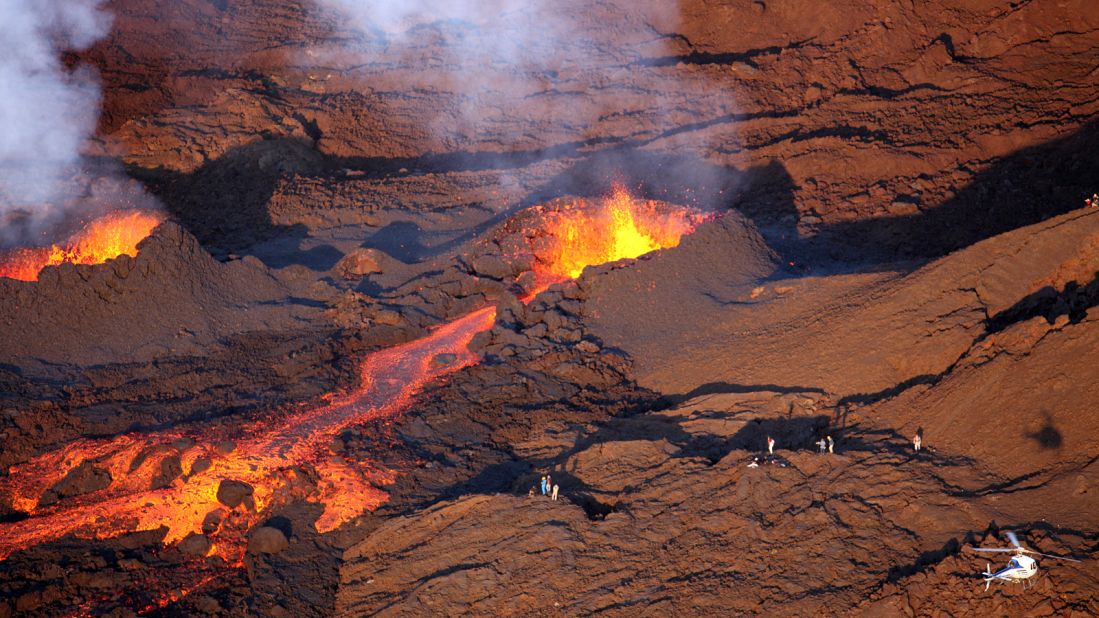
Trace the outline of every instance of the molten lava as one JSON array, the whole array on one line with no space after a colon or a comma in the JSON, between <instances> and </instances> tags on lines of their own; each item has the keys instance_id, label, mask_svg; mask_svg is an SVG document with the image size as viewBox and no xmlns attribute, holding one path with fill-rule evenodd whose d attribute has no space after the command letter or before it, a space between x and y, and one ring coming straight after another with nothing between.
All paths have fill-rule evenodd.
<instances>
[{"instance_id":1,"label":"molten lava","mask_svg":"<svg viewBox=\"0 0 1099 618\"><path fill-rule=\"evenodd\" d=\"M414 395L427 383L478 361L466 347L475 334L492 327L496 309L490 306L453 321L424 338L372 354L361 364L359 388L347 394L327 397L325 404L292 413L273 423L247 425L234 436L168 431L149 436L125 435L107 441L81 440L11 469L9 476L0 481L0 492L9 495L13 506L34 515L26 520L0 524L0 560L16 551L70 534L85 538L108 538L129 532L168 528L164 543L175 543L190 534L203 534L203 524L211 514L221 522L214 533L207 530L215 544L215 551L231 563L240 563L246 532L259 521L262 514L294 497L320 502L325 508L315 527L324 533L385 502L387 495L376 486L393 483L394 473L367 465L351 466L326 452L333 438L347 427L372 420L392 418L406 408ZM67 499L64 504L42 506L38 503L44 491L87 461L109 472L112 482L106 489ZM218 502L218 491L222 481L236 481L251 486L251 500L232 509ZM151 489L152 482L168 459L177 457L186 474L163 488ZM456 355L456 359L444 365L432 361L441 351ZM228 441L235 446L227 453L214 446Z\"/></svg>"},{"instance_id":2,"label":"molten lava","mask_svg":"<svg viewBox=\"0 0 1099 618\"><path fill-rule=\"evenodd\" d=\"M441 326L423 338L370 354L360 363L358 387L348 393L327 395L322 401L282 415L229 428L175 429L149 434L127 434L104 440L80 440L11 468L7 477L0 477L0 494L15 508L30 515L25 520L0 523L0 561L12 553L69 535L100 540L131 532L165 528L164 544L173 544L192 534L205 534L213 544L208 555L223 559L223 568L242 564L248 533L278 507L300 500L323 504L323 512L315 524L318 531L327 532L384 503L389 497L380 487L394 483L397 472L368 462L349 462L333 455L329 448L334 438L347 428L373 421L387 422L401 415L426 385L480 361L467 347L474 335L493 327L496 308L486 307ZM574 277L589 265L641 255L653 250L677 245L682 234L691 232L702 217L682 209L659 209L656 203L634 201L622 188L593 208L586 203L546 212L546 227L538 233L550 249L539 255L542 282ZM65 247L48 249L63 255L61 261L86 262L97 246L98 256L126 253L160 221L155 215L133 212L96 222ZM51 502L42 498L71 473L90 464L111 478L106 488ZM188 583L149 605L146 610L161 606L214 578L211 563L200 560L184 578ZM244 490L243 500L222 499L218 491L228 484ZM33 264L21 270L0 271L38 274ZM120 221L127 232L112 232Z\"/></svg>"},{"instance_id":3,"label":"molten lava","mask_svg":"<svg viewBox=\"0 0 1099 618\"><path fill-rule=\"evenodd\" d=\"M17 249L0 256L0 276L27 281L36 281L42 268L64 263L83 264L97 264L122 255L136 256L137 246L163 219L162 215L154 211L131 210L111 213L93 221L62 244L56 244L46 247Z\"/></svg>"},{"instance_id":4,"label":"molten lava","mask_svg":"<svg viewBox=\"0 0 1099 618\"><path fill-rule=\"evenodd\" d=\"M542 228L551 239L548 249L540 252L538 266L539 274L560 279L578 277L586 266L602 264L628 258L635 258L655 250L677 246L682 236L693 231L703 216L685 209L660 208L661 203L635 199L621 185L615 185L610 196L594 202L574 202L557 211L546 212L547 219Z\"/></svg>"}]
</instances>

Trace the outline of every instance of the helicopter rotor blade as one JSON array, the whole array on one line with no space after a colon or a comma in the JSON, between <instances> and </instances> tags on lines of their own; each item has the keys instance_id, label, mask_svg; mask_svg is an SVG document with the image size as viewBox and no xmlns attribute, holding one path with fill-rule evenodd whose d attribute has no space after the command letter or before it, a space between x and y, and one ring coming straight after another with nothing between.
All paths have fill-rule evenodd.
<instances>
[{"instance_id":1,"label":"helicopter rotor blade","mask_svg":"<svg viewBox=\"0 0 1099 618\"><path fill-rule=\"evenodd\" d=\"M1014 553L1019 550L1014 549L1004 548L976 548L970 547L969 550L976 552L983 552L1006 553Z\"/></svg>"},{"instance_id":2,"label":"helicopter rotor blade","mask_svg":"<svg viewBox=\"0 0 1099 618\"><path fill-rule=\"evenodd\" d=\"M1081 562L1081 560L1073 558L1064 557L1050 554L1047 554L1027 549L1022 550L1027 553L1055 559L1068 561L1075 562Z\"/></svg>"},{"instance_id":3,"label":"helicopter rotor blade","mask_svg":"<svg viewBox=\"0 0 1099 618\"><path fill-rule=\"evenodd\" d=\"M1006 535L1010 541L1016 548L1023 549L1017 537L1013 531L1005 531Z\"/></svg>"}]
</instances>

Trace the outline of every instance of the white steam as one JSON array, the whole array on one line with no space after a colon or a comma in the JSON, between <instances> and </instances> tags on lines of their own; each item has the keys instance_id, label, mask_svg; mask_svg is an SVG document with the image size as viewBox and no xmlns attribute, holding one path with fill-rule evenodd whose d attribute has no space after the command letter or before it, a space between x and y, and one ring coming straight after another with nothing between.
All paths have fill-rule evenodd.
<instances>
[{"instance_id":1,"label":"white steam","mask_svg":"<svg viewBox=\"0 0 1099 618\"><path fill-rule=\"evenodd\" d=\"M62 63L62 52L83 50L107 34L111 23L110 15L100 9L101 0L0 0L0 244L18 242L30 232L36 232L63 219L72 196L72 180L79 170L82 144L94 132L99 113L100 89L95 71L82 67L70 70Z\"/></svg>"},{"instance_id":2,"label":"white steam","mask_svg":"<svg viewBox=\"0 0 1099 618\"><path fill-rule=\"evenodd\" d=\"M476 143L482 149L502 151L536 149L547 145L581 141L609 126L640 114L659 126L685 97L692 86L679 79L669 79L664 88L642 93L620 81L626 66L665 44L662 32L674 31L678 18L678 2L671 0L641 0L614 8L603 3L563 2L559 0L316 0L339 11L346 19L339 25L361 32L362 39L344 39L345 50L359 55L366 69L398 75L405 92L422 93L434 100L435 118L421 119L441 150L462 150ZM598 91L599 97L585 96Z\"/></svg>"}]
</instances>

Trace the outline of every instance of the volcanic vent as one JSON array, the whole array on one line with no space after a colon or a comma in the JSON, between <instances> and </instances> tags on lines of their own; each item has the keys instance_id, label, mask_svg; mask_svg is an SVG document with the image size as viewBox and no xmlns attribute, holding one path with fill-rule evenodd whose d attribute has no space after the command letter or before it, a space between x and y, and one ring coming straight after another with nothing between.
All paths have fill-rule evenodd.
<instances>
[{"instance_id":1,"label":"volcanic vent","mask_svg":"<svg viewBox=\"0 0 1099 618\"><path fill-rule=\"evenodd\" d=\"M84 265L99 264L122 255L135 256L137 252L137 245L148 236L157 225L163 221L163 215L155 211L141 210L114 211L90 222L64 242L46 247L22 248L0 253L0 276L25 281L35 281L43 268L66 263Z\"/></svg>"},{"instance_id":2,"label":"volcanic vent","mask_svg":"<svg viewBox=\"0 0 1099 618\"><path fill-rule=\"evenodd\" d=\"M0 495L16 516L0 526L0 559L70 535L84 539L105 539L140 531L163 530L163 545L185 544L187 553L199 555L164 577L166 583L142 603L153 609L214 578L217 572L241 566L252 531L275 511L295 502L313 502L324 508L314 525L319 533L329 532L388 501L384 488L412 461L396 466L333 452L329 446L343 430L366 423L386 425L401 415L424 387L480 361L467 347L474 336L493 327L497 308L488 305L438 327L423 338L369 354L359 364L357 386L290 410L273 411L247 421L185 426L148 433L130 433L107 439L82 439L12 467L0 481ZM514 250L499 259L518 259L532 266L526 279L528 300L551 284L579 276L586 266L640 256L658 249L673 247L707 217L688 209L659 202L633 199L623 187L617 187L604 198L560 200L524 211L503 226L502 245ZM136 224L159 219L135 212L126 221ZM66 255L81 255L84 235Z\"/></svg>"},{"instance_id":3,"label":"volcanic vent","mask_svg":"<svg viewBox=\"0 0 1099 618\"><path fill-rule=\"evenodd\" d=\"M691 233L713 215L665 202L634 197L622 184L614 184L607 194L599 197L561 197L520 212L502 225L486 253L511 264L514 270L519 270L519 284L534 283L525 287L530 291L539 291L549 284L579 277L586 267L641 257L656 250L676 247L683 236Z\"/></svg>"}]
</instances>

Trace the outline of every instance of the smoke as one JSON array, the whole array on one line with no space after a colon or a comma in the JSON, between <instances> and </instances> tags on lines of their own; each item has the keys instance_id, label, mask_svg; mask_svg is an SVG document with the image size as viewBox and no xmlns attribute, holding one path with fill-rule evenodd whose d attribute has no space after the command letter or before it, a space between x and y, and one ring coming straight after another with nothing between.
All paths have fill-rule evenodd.
<instances>
[{"instance_id":1,"label":"smoke","mask_svg":"<svg viewBox=\"0 0 1099 618\"><path fill-rule=\"evenodd\" d=\"M22 242L64 219L75 196L74 179L80 172L82 146L95 129L100 103L100 88L95 72L87 67L66 68L61 57L62 52L83 50L108 34L112 17L100 8L101 0L3 0L0 4L0 244Z\"/></svg>"}]
</instances>

